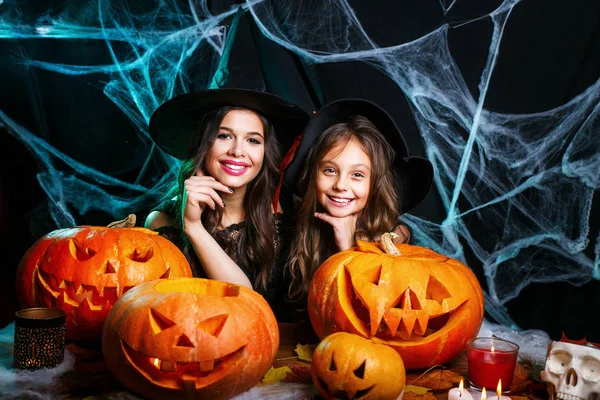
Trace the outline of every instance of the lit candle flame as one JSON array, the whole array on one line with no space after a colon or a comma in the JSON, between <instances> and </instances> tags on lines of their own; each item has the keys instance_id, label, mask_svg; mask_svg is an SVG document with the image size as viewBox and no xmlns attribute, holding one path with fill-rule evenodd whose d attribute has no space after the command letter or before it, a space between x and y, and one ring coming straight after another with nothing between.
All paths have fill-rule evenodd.
<instances>
[{"instance_id":1,"label":"lit candle flame","mask_svg":"<svg viewBox=\"0 0 600 400\"><path fill-rule=\"evenodd\" d=\"M495 350L493 345L491 345L491 351L493 354Z\"/></svg>"},{"instance_id":2,"label":"lit candle flame","mask_svg":"<svg viewBox=\"0 0 600 400\"><path fill-rule=\"evenodd\" d=\"M486 396L486 391L485 386L482 390L481 400L486 400L487 394Z\"/></svg>"},{"instance_id":3,"label":"lit candle flame","mask_svg":"<svg viewBox=\"0 0 600 400\"><path fill-rule=\"evenodd\" d=\"M462 396L463 389L464 391L464 386L463 379L460 380L459 388L459 392Z\"/></svg>"},{"instance_id":4,"label":"lit candle flame","mask_svg":"<svg viewBox=\"0 0 600 400\"><path fill-rule=\"evenodd\" d=\"M496 392L497 394L499 400L501 398L502 390L502 386L501 379L499 379Z\"/></svg>"},{"instance_id":5,"label":"lit candle flame","mask_svg":"<svg viewBox=\"0 0 600 400\"><path fill-rule=\"evenodd\" d=\"M155 367L158 368L160 367L160 359L156 358L154 358L152 362Z\"/></svg>"}]
</instances>

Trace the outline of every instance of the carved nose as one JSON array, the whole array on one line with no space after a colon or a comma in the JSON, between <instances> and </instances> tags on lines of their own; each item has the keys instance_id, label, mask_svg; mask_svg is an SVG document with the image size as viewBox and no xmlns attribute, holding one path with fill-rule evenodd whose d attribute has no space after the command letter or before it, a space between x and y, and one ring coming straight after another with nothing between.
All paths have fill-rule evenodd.
<instances>
[{"instance_id":1,"label":"carved nose","mask_svg":"<svg viewBox=\"0 0 600 400\"><path fill-rule=\"evenodd\" d=\"M571 368L567 371L566 376L566 384L572 386L577 386L578 379L576 371L572 368Z\"/></svg>"}]
</instances>

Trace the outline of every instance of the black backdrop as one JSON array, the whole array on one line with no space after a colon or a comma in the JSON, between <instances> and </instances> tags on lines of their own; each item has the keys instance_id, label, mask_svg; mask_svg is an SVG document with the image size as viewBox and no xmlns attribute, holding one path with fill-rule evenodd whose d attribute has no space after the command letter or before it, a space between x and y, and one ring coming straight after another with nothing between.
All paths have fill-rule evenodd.
<instances>
[{"instance_id":1,"label":"black backdrop","mask_svg":"<svg viewBox=\"0 0 600 400\"><path fill-rule=\"evenodd\" d=\"M0 110L40 138L84 164L126 182L139 181L141 170L151 184L156 166L145 164L151 145L138 137L134 123L101 92L107 77L100 73L77 77L24 66L21 56L58 63L110 64L110 54L102 40L19 39L4 31L0 46ZM564 104L593 84L600 76L600 1L576 0L566 3L555 0L525 0L515 7L507 24L485 104L486 109L503 113L526 114L547 110ZM267 89L296 101L309 111L328 101L345 97L362 97L376 102L389 109L402 128L413 154L425 155L424 146L410 107L401 89L381 72L364 63L350 61L311 65L258 34L249 14L242 19L229 64L229 79L226 85ZM40 236L57 227L47 212L47 196L35 177L41 168L24 143L0 128L0 205L0 223L3 276L1 294L0 326L10 322L17 306L14 295L14 277L17 264L26 249ZM563 330L570 338L600 341L600 310L599 281L593 280L581 287L564 282L538 283L525 287L517 298L506 303L508 312L520 328L541 328L557 340ZM445 24L457 26L491 12L501 1L457 0L445 15L439 0L401 1L382 1L362 0L349 2L366 32L381 47L410 42ZM476 96L490 41L491 24L484 19L448 31L450 49L470 91ZM16 9L21 10L21 22L32 25L43 14L63 11L74 3L39 1L14 3L7 11L6 3L0 7L0 12L13 18ZM425 201L414 211L415 215L440 223L444 217L444 210L437 191L432 189ZM104 212L75 213L77 224L104 224L113 218ZM596 203L590 217L590 243L584 252L592 258L595 236L600 229L600 216ZM205 71L198 73L199 86L206 85L219 60L214 54L206 56ZM236 1L208 1L207 7L213 15L229 10ZM92 20L95 12L78 7L82 25ZM469 264L478 275L482 277L481 265ZM182 13L186 13L186 2L180 2Z\"/></svg>"}]
</instances>

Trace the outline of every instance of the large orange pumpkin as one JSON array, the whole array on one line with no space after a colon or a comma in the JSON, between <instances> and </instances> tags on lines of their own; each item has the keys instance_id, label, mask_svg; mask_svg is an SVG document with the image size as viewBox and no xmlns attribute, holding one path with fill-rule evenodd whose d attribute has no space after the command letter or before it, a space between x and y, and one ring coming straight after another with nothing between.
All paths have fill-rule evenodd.
<instances>
[{"instance_id":1,"label":"large orange pumpkin","mask_svg":"<svg viewBox=\"0 0 600 400\"><path fill-rule=\"evenodd\" d=\"M472 271L458 261L422 247L404 244L394 245L390 243L392 253L396 249L402 255L395 255L384 252L381 244L359 241L356 247L333 255L320 266L310 284L308 300L309 317L316 333L321 338L335 332L343 331L357 334L389 345L399 353L408 369L425 368L450 361L463 350L467 340L477 334L484 316L484 301L481 287Z\"/></svg>"},{"instance_id":2,"label":"large orange pumpkin","mask_svg":"<svg viewBox=\"0 0 600 400\"><path fill-rule=\"evenodd\" d=\"M198 278L182 278L178 279L159 280L138 285L119 299L108 316L103 332L102 349L107 367L117 379L134 392L152 399L228 399L253 387L264 375L274 362L279 344L279 334L277 322L267 302L258 293L243 287L223 282Z\"/></svg>"},{"instance_id":3,"label":"large orange pumpkin","mask_svg":"<svg viewBox=\"0 0 600 400\"><path fill-rule=\"evenodd\" d=\"M100 340L103 324L112 306L121 295L132 287L140 283L161 278L176 277L191 277L192 273L188 262L176 246L156 232L142 228L115 228L82 226L53 231L40 239L26 252L18 267L16 284L18 299L21 307L53 307L61 309L67 313L66 336L67 340Z\"/></svg>"},{"instance_id":4,"label":"large orange pumpkin","mask_svg":"<svg viewBox=\"0 0 600 400\"><path fill-rule=\"evenodd\" d=\"M311 366L312 379L320 394L326 399L396 400L402 392L405 386L406 377L404 364L398 353L388 346L351 333L339 332L330 335L323 339L315 349L312 357Z\"/></svg>"}]
</instances>

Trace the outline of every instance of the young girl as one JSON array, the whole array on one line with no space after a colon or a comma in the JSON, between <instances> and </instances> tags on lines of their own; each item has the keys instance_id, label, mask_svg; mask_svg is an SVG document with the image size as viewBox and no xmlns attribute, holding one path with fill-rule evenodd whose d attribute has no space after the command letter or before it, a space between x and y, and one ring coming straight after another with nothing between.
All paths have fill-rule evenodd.
<instances>
[{"instance_id":1,"label":"young girl","mask_svg":"<svg viewBox=\"0 0 600 400\"><path fill-rule=\"evenodd\" d=\"M310 280L317 268L332 254L349 249L355 245L357 239L371 241L378 240L380 235L386 232L394 232L398 235L397 242L407 242L410 238L410 232L406 226L399 223L398 218L401 214L414 206L426 195L433 177L433 168L428 160L417 157L408 157L408 151L402 135L389 115L376 104L363 100L343 99L326 105L311 120L306 128L293 160L285 170L283 182L303 198L298 214L296 237L293 242L287 267L291 281L288 293L290 298L300 302L305 300Z\"/></svg>"},{"instance_id":2,"label":"young girl","mask_svg":"<svg viewBox=\"0 0 600 400\"><path fill-rule=\"evenodd\" d=\"M150 119L150 134L159 146L182 161L178 178L162 203L148 215L145 226L160 232L178 244L190 263L195 275L242 285L254 289L263 295L273 306L283 265L276 260L278 252L286 240L284 229L286 215L276 214L282 211L281 203L273 202L280 174L278 167L280 149L277 138L289 146L294 135L302 130L308 119L307 114L298 107L283 99L267 93L238 89L220 89L190 93L170 100L157 109Z\"/></svg>"}]
</instances>

